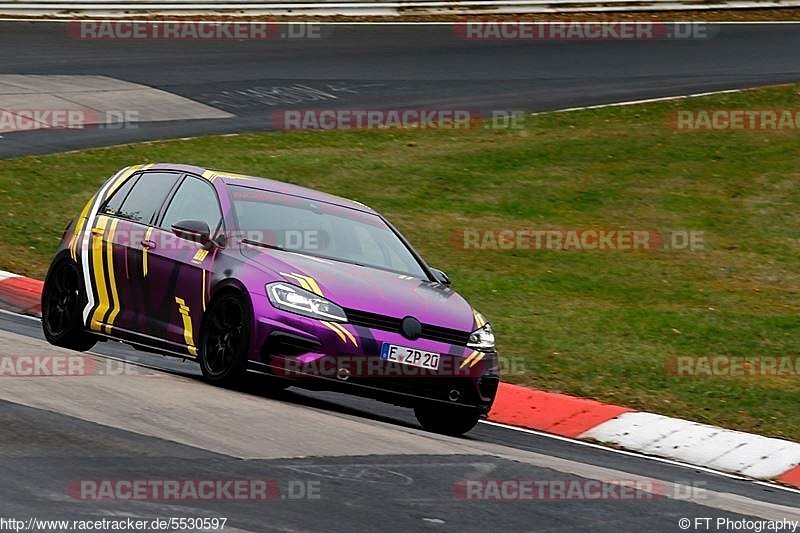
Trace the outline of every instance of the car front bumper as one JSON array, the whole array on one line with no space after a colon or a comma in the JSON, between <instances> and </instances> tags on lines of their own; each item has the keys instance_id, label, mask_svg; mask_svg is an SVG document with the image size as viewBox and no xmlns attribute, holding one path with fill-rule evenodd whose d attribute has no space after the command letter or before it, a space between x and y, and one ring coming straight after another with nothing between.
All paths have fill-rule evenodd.
<instances>
[{"instance_id":1,"label":"car front bumper","mask_svg":"<svg viewBox=\"0 0 800 533\"><path fill-rule=\"evenodd\" d=\"M499 358L497 352L478 352L467 347L426 339L409 340L399 333L345 323L333 324L284 312L278 312L272 317L257 317L252 339L250 359L252 367L275 376L292 380L293 385L311 389L340 391L373 398L390 403L409 407L431 402L476 409L485 414L491 408L499 383ZM381 349L384 342L439 354L440 358L438 370L423 369L381 359Z\"/></svg>"}]
</instances>

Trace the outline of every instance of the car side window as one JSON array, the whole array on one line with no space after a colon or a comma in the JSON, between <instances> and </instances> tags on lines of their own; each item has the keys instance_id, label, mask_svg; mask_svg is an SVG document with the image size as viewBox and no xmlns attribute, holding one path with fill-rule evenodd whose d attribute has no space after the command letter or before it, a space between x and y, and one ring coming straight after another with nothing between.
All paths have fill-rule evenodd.
<instances>
[{"instance_id":1,"label":"car side window","mask_svg":"<svg viewBox=\"0 0 800 533\"><path fill-rule=\"evenodd\" d=\"M182 182L169 205L160 226L164 230L171 231L172 225L183 220L199 220L207 223L213 235L220 225L222 220L222 215L217 196L212 187L201 179L189 176Z\"/></svg>"},{"instance_id":2,"label":"car side window","mask_svg":"<svg viewBox=\"0 0 800 533\"><path fill-rule=\"evenodd\" d=\"M126 180L127 181L116 190L108 201L103 209L103 213L116 216L120 213L122 204L129 194L133 186L140 176L136 175Z\"/></svg>"},{"instance_id":3,"label":"car side window","mask_svg":"<svg viewBox=\"0 0 800 533\"><path fill-rule=\"evenodd\" d=\"M163 203L168 194L179 178L181 174L166 172L146 172L141 175L123 201L121 206L117 209L115 214L120 217L144 224L150 224Z\"/></svg>"}]
</instances>

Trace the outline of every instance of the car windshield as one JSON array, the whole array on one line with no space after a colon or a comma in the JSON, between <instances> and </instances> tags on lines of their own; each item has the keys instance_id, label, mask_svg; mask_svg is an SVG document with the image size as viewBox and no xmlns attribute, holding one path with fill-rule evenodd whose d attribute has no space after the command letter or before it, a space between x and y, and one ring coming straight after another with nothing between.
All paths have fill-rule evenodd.
<instances>
[{"instance_id":1,"label":"car windshield","mask_svg":"<svg viewBox=\"0 0 800 533\"><path fill-rule=\"evenodd\" d=\"M235 185L228 185L241 236L247 242L297 253L391 271L426 279L424 270L411 252L381 217L361 211L314 200Z\"/></svg>"}]
</instances>

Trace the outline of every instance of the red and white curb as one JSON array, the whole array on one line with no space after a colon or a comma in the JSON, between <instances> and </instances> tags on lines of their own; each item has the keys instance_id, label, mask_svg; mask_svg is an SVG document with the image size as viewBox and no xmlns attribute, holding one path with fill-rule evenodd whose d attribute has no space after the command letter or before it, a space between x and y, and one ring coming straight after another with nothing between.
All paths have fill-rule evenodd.
<instances>
[{"instance_id":1,"label":"red and white curb","mask_svg":"<svg viewBox=\"0 0 800 533\"><path fill-rule=\"evenodd\" d=\"M761 480L775 481L800 489L800 444L782 439L772 438L718 427L602 403L592 400L536 390L501 382L497 398L488 418L494 422L537 430L570 438L595 441L620 448L670 460Z\"/></svg>"},{"instance_id":2,"label":"red and white curb","mask_svg":"<svg viewBox=\"0 0 800 533\"><path fill-rule=\"evenodd\" d=\"M496 401L488 417L491 422L541 431L568 438L594 441L649 455L760 480L771 480L800 489L800 444L786 440L761 436L630 409L593 400L537 390L501 382ZM40 315L40 294L44 283L40 281L0 271L0 309L28 315Z\"/></svg>"},{"instance_id":3,"label":"red and white curb","mask_svg":"<svg viewBox=\"0 0 800 533\"><path fill-rule=\"evenodd\" d=\"M629 412L595 426L578 437L587 438L656 456L666 457L686 463L738 474L752 478L769 480L773 479L800 487L800 444L785 440L746 433L645 412Z\"/></svg>"},{"instance_id":4,"label":"red and white curb","mask_svg":"<svg viewBox=\"0 0 800 533\"><path fill-rule=\"evenodd\" d=\"M40 301L43 282L3 271L0 271L0 308L7 310L24 314L39 316L41 313Z\"/></svg>"}]
</instances>

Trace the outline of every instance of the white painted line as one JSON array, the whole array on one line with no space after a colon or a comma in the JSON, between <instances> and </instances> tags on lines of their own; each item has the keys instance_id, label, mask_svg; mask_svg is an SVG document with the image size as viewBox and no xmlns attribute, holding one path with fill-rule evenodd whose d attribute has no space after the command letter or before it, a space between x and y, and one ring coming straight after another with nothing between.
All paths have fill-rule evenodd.
<instances>
[{"instance_id":1,"label":"white painted line","mask_svg":"<svg viewBox=\"0 0 800 533\"><path fill-rule=\"evenodd\" d=\"M9 311L2 309L0 309L0 314L22 318L38 322L42 321L41 320L40 318L33 316L21 314Z\"/></svg>"},{"instance_id":2,"label":"white painted line","mask_svg":"<svg viewBox=\"0 0 800 533\"><path fill-rule=\"evenodd\" d=\"M4 271L0 271L0 281L1 281L12 278L19 277L18 275L8 272Z\"/></svg>"},{"instance_id":3,"label":"white painted line","mask_svg":"<svg viewBox=\"0 0 800 533\"><path fill-rule=\"evenodd\" d=\"M537 116L558 113L563 113L577 111L599 109L611 107L618 107L679 100L715 95L736 93L754 90L761 88L787 86L792 84L780 84L776 85L761 86L715 91L663 97L616 102L587 106L556 109L557 110L530 113L530 116Z\"/></svg>"}]
</instances>

